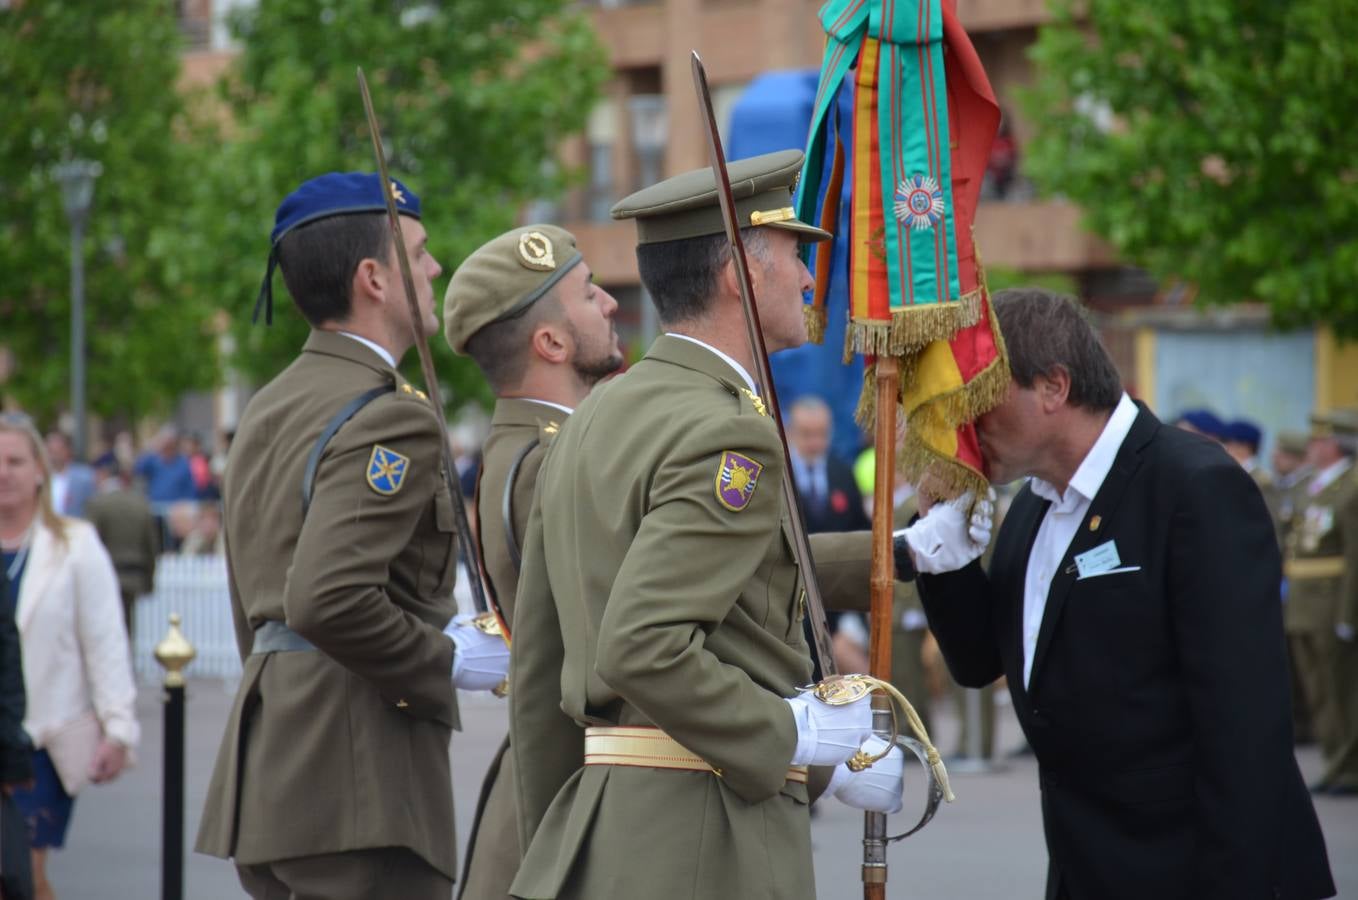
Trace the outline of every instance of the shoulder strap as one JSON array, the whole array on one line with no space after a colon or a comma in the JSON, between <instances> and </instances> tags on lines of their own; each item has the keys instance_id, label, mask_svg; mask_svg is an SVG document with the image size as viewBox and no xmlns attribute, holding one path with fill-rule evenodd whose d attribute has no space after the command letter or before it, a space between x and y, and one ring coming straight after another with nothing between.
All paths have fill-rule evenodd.
<instances>
[{"instance_id":1,"label":"shoulder strap","mask_svg":"<svg viewBox=\"0 0 1358 900\"><path fill-rule=\"evenodd\" d=\"M502 514L507 546L514 569L517 573L521 566L521 551L514 534L513 519L513 493L519 470L528 454L539 445L539 440L535 437L517 453L507 474L502 503Z\"/></svg>"},{"instance_id":2,"label":"shoulder strap","mask_svg":"<svg viewBox=\"0 0 1358 900\"><path fill-rule=\"evenodd\" d=\"M371 401L387 393L395 390L394 384L387 383L371 389L356 397L340 409L327 424L319 436L308 457L302 487L302 506L304 519L308 510L314 488L315 479L323 451L330 441L342 426L346 422Z\"/></svg>"}]
</instances>

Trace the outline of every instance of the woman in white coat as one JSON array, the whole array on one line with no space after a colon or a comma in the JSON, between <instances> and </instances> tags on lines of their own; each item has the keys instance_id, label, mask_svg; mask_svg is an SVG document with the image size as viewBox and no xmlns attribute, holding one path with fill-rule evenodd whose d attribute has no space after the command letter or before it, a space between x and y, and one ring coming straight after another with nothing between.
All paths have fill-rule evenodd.
<instances>
[{"instance_id":1,"label":"woman in white coat","mask_svg":"<svg viewBox=\"0 0 1358 900\"><path fill-rule=\"evenodd\" d=\"M0 415L0 564L6 567L10 587L0 612L14 617L19 630L27 698L24 726L34 744L34 788L13 794L29 823L36 900L54 898L45 870L47 849L63 845L75 795L86 781L105 782L119 775L139 737L131 662L116 573L92 525L55 514L50 498L50 471L41 437L28 416L6 412Z\"/></svg>"}]
</instances>

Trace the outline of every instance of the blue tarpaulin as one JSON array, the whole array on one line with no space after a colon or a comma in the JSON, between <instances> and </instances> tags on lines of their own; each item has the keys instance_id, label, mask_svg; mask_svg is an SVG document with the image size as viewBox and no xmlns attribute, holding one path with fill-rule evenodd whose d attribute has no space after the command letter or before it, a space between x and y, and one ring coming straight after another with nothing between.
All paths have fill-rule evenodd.
<instances>
[{"instance_id":1,"label":"blue tarpaulin","mask_svg":"<svg viewBox=\"0 0 1358 900\"><path fill-rule=\"evenodd\" d=\"M833 453L851 464L864 442L854 416L863 385L863 361L857 353L847 365L842 360L848 308L847 242L839 242L827 302L827 323L824 342L782 351L771 356L771 367L780 404L785 411L798 399L811 393L827 401L834 413ZM739 98L732 111L726 150L729 159L739 159L789 148L804 149L818 83L818 69L770 72L755 78ZM851 159L847 161L838 229L848 230L851 205L847 200L852 183ZM847 128L852 116L851 93L845 91L840 98L840 119Z\"/></svg>"}]
</instances>

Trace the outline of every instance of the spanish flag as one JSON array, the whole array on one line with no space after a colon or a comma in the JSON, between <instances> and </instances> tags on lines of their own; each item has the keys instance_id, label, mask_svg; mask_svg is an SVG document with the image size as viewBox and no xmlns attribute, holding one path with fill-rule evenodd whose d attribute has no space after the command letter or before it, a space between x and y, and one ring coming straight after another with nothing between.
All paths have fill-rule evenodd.
<instances>
[{"instance_id":1,"label":"spanish flag","mask_svg":"<svg viewBox=\"0 0 1358 900\"><path fill-rule=\"evenodd\" d=\"M888 355L901 361L900 403L907 425L900 452L903 471L913 481L929 471L949 495L986 485L983 462L972 421L1002 400L1009 381L1008 364L971 234L983 173L1001 114L979 58L956 16L955 0L830 0L819 11L827 42L797 201L798 217L835 232L848 178L849 232L835 234L835 242L847 241L849 314L845 354L864 353L869 363L859 411L865 426L882 412L873 408L874 359ZM822 244L815 257L816 290L806 313L811 338L822 340L835 252ZM851 121L841 121L841 92L850 92Z\"/></svg>"}]
</instances>

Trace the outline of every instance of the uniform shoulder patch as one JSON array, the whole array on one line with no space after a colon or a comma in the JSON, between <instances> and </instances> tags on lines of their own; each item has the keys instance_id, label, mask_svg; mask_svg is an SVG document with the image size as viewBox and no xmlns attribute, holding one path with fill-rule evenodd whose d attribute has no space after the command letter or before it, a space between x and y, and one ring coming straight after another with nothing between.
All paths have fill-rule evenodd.
<instances>
[{"instance_id":1,"label":"uniform shoulder patch","mask_svg":"<svg viewBox=\"0 0 1358 900\"><path fill-rule=\"evenodd\" d=\"M369 461L366 474L367 483L376 492L384 496L395 495L402 487L407 475L410 461L408 457L380 445L374 445Z\"/></svg>"},{"instance_id":2,"label":"uniform shoulder patch","mask_svg":"<svg viewBox=\"0 0 1358 900\"><path fill-rule=\"evenodd\" d=\"M723 507L734 512L742 511L748 504L754 493L763 465L749 457L728 450L722 453L715 481L716 497Z\"/></svg>"}]
</instances>

